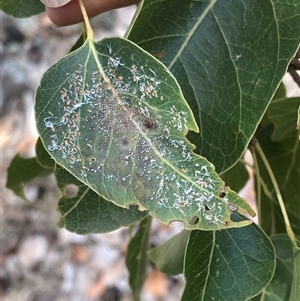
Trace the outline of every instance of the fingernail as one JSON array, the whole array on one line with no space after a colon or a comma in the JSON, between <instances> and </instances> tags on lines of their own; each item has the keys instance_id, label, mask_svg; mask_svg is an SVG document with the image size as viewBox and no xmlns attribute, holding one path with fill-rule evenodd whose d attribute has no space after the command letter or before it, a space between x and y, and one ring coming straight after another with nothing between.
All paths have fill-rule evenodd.
<instances>
[{"instance_id":1,"label":"fingernail","mask_svg":"<svg viewBox=\"0 0 300 301\"><path fill-rule=\"evenodd\" d=\"M59 7L63 6L70 2L72 0L40 0L42 3L48 7L56 8Z\"/></svg>"}]
</instances>

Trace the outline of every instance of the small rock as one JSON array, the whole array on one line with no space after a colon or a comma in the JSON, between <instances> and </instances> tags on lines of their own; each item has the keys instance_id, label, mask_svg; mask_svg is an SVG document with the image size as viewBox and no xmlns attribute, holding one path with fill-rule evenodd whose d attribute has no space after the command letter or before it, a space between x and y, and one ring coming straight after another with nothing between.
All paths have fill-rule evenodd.
<instances>
[{"instance_id":1,"label":"small rock","mask_svg":"<svg viewBox=\"0 0 300 301\"><path fill-rule=\"evenodd\" d=\"M48 242L47 240L44 236L38 235L34 236L33 236L26 238L26 239L21 245L18 254L19 260L22 265L26 268L31 268L35 266L35 265L39 263L46 257L48 248Z\"/></svg>"}]
</instances>

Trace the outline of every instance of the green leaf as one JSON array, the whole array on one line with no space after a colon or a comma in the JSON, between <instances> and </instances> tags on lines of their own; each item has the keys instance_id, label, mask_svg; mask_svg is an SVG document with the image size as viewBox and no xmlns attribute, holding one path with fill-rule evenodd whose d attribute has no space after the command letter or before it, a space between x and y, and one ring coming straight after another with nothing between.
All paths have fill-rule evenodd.
<instances>
[{"instance_id":1,"label":"green leaf","mask_svg":"<svg viewBox=\"0 0 300 301\"><path fill-rule=\"evenodd\" d=\"M137 14L127 37L161 60L178 80L199 124L200 134L192 134L190 140L196 145L199 152L216 166L218 172L224 171L231 167L242 155L247 147L274 93L282 78L291 59L299 46L299 28L294 24L300 24L300 2L295 0L263 1L259 0L243 1L217 1L145 0L141 10Z\"/></svg>"},{"instance_id":2,"label":"green leaf","mask_svg":"<svg viewBox=\"0 0 300 301\"><path fill-rule=\"evenodd\" d=\"M286 97L285 85L281 84L276 93L267 111L265 122L258 130L256 136L273 172L289 214L289 218L293 228L297 235L300 235L300 227L299 223L300 217L300 210L298 207L297 195L299 194L300 171L299 166L300 162L299 145L298 135L299 131L296 126L297 116L296 117L297 106L294 105L294 101L299 103L300 99L294 98L290 99ZM259 155L258 154L257 159L255 188L260 210L261 222L261 226L268 234L273 235L277 233L286 233L286 228L273 186L267 171Z\"/></svg>"},{"instance_id":3,"label":"green leaf","mask_svg":"<svg viewBox=\"0 0 300 301\"><path fill-rule=\"evenodd\" d=\"M40 13L44 11L45 11L45 7L43 3L42 3L38 0L0 0L0 9L4 11L7 14L12 16L16 18L24 18L32 16Z\"/></svg>"},{"instance_id":4,"label":"green leaf","mask_svg":"<svg viewBox=\"0 0 300 301\"><path fill-rule=\"evenodd\" d=\"M293 247L294 263L294 268L293 275L294 275L293 279L293 283L291 292L290 301L298 300L300 293L300 248L298 247Z\"/></svg>"},{"instance_id":5,"label":"green leaf","mask_svg":"<svg viewBox=\"0 0 300 301\"><path fill-rule=\"evenodd\" d=\"M68 172L57 165L55 174L58 185L63 195L59 201L58 206L58 210L62 216L58 223L58 227L65 228L71 232L75 232L79 234L96 233L106 233L131 224L145 217L145 213L139 211L136 206L132 206L127 209L117 206L112 203L107 201L79 181ZM77 194L71 198L66 195L65 191L69 185L79 188Z\"/></svg>"},{"instance_id":6,"label":"green leaf","mask_svg":"<svg viewBox=\"0 0 300 301\"><path fill-rule=\"evenodd\" d=\"M236 164L230 169L223 174L222 173L222 178L228 186L230 186L233 190L238 191L240 191L245 185L249 178L249 174L245 166L242 162L239 162Z\"/></svg>"},{"instance_id":7,"label":"green leaf","mask_svg":"<svg viewBox=\"0 0 300 301\"><path fill-rule=\"evenodd\" d=\"M255 297L250 301L295 301L299 299L299 267L300 267L297 256L299 253L299 249L297 253L296 248L293 248L292 244L289 238L286 234L279 234L271 237L272 242L275 248L276 254L276 269L273 277L271 282L264 290L261 295Z\"/></svg>"},{"instance_id":8,"label":"green leaf","mask_svg":"<svg viewBox=\"0 0 300 301\"><path fill-rule=\"evenodd\" d=\"M38 163L37 158L22 158L18 153L12 160L8 168L7 173L7 178L6 187L14 191L15 194L24 199L27 199L23 191L24 186L31 181L39 177L47 176L53 172L53 170L43 167Z\"/></svg>"},{"instance_id":9,"label":"green leaf","mask_svg":"<svg viewBox=\"0 0 300 301\"><path fill-rule=\"evenodd\" d=\"M288 98L285 95L279 98L273 98L273 99L268 109L267 113L269 118L273 123L275 127L271 137L272 141L280 141L287 137L290 133L295 132L297 124L297 110L300 105L300 97L296 97Z\"/></svg>"},{"instance_id":10,"label":"green leaf","mask_svg":"<svg viewBox=\"0 0 300 301\"><path fill-rule=\"evenodd\" d=\"M285 85L281 82L275 93L273 97L273 101L275 99L281 99L286 98L286 90ZM265 113L261 121L259 126L263 127L269 125L269 124L273 122L271 122L268 116L269 115Z\"/></svg>"},{"instance_id":11,"label":"green leaf","mask_svg":"<svg viewBox=\"0 0 300 301\"><path fill-rule=\"evenodd\" d=\"M186 247L188 239L191 231L183 230L181 232L170 239L161 245L152 249L148 251L148 257L154 262L157 269L166 274L171 275L175 275L183 273L183 265Z\"/></svg>"},{"instance_id":12,"label":"green leaf","mask_svg":"<svg viewBox=\"0 0 300 301\"><path fill-rule=\"evenodd\" d=\"M130 242L127 250L126 265L129 271L129 283L131 287L133 294L134 300L136 301L140 300L140 293L147 276L147 266L148 264L147 251L149 248L149 240L151 221L151 217L148 217L140 222L139 228L137 232Z\"/></svg>"},{"instance_id":13,"label":"green leaf","mask_svg":"<svg viewBox=\"0 0 300 301\"><path fill-rule=\"evenodd\" d=\"M296 129L291 133L279 142L270 140L274 127L270 125L259 130L256 136L265 155L268 160L280 189L289 217L293 229L297 235L300 235L300 210L299 206L300 160L300 150L299 152L300 143L298 138L299 133ZM258 185L256 182L256 192L260 203L261 213L261 226L269 235L273 234L285 232L285 228L275 192L274 188L267 171L258 153L257 158L259 172ZM261 193L258 192L258 186L259 184ZM296 123L294 115L294 124Z\"/></svg>"},{"instance_id":14,"label":"green leaf","mask_svg":"<svg viewBox=\"0 0 300 301\"><path fill-rule=\"evenodd\" d=\"M241 301L246 300L256 295L268 284L272 277L275 267L275 259L274 250L271 242L262 230L254 223L246 227L234 229L207 232L201 231L192 231L190 237L186 253L184 268L185 269L186 285L181 301L212 300L220 300Z\"/></svg>"},{"instance_id":15,"label":"green leaf","mask_svg":"<svg viewBox=\"0 0 300 301\"><path fill-rule=\"evenodd\" d=\"M270 284L266 288L263 294L264 298L261 301L289 301L290 299L291 290L293 279L294 262L293 261L293 250L292 245L287 235L282 234L271 237L276 253L276 268L274 276ZM290 300L296 300L295 298Z\"/></svg>"},{"instance_id":16,"label":"green leaf","mask_svg":"<svg viewBox=\"0 0 300 301\"><path fill-rule=\"evenodd\" d=\"M70 53L76 50L82 46L86 40L86 34L83 32L77 40L76 42L71 48L69 52Z\"/></svg>"},{"instance_id":17,"label":"green leaf","mask_svg":"<svg viewBox=\"0 0 300 301\"><path fill-rule=\"evenodd\" d=\"M207 230L243 226L251 221L233 222L230 218L232 211L256 215L250 206L234 192L224 187L224 183L214 170L214 166L204 158L193 153L194 146L184 137L189 130L198 131L197 125L175 79L163 65L130 41L118 38L108 38L96 43L88 39L81 48L70 54L49 69L44 76L37 90L35 106L37 125L43 143L56 162L65 168L77 178L106 199L122 207L127 207L132 204L138 204L141 210L146 210L161 221L167 224L175 220L181 220L187 229L203 229ZM198 218L198 224L190 223L190 219L194 216Z\"/></svg>"},{"instance_id":18,"label":"green leaf","mask_svg":"<svg viewBox=\"0 0 300 301\"><path fill-rule=\"evenodd\" d=\"M40 138L38 138L36 145L36 159L39 164L43 167L47 169L51 169L53 172L55 167L55 162L51 157L47 151L45 149Z\"/></svg>"}]
</instances>

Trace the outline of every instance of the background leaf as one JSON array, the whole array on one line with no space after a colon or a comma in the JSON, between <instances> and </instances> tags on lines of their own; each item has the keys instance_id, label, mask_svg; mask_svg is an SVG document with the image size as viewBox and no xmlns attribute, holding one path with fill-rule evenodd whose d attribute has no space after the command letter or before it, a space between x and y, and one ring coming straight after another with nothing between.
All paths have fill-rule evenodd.
<instances>
[{"instance_id":1,"label":"background leaf","mask_svg":"<svg viewBox=\"0 0 300 301\"><path fill-rule=\"evenodd\" d=\"M81 47L50 68L44 76L37 90L35 107L38 130L45 146L57 163L65 168L72 174L106 199L122 207L138 203L140 210L146 210L161 221L167 224L174 220L181 220L187 229L203 229L207 230L243 226L251 221L244 221L235 224L230 218L232 211L256 215L250 206L233 191L224 187L224 183L216 173L213 165L203 158L193 153L194 146L188 142L185 136L189 130L197 131L197 125L176 81L162 64L129 41L118 38L108 38L96 43L89 40ZM198 217L198 222L194 224L189 221L192 216Z\"/></svg>"},{"instance_id":2,"label":"background leaf","mask_svg":"<svg viewBox=\"0 0 300 301\"><path fill-rule=\"evenodd\" d=\"M277 92L268 108L267 112L269 119L274 125L274 130L271 137L272 141L279 141L285 138L291 133L295 132L297 124L297 110L300 104L300 97L296 97L286 98L285 88L284 86L280 86L279 90L282 90L282 94L280 97Z\"/></svg>"},{"instance_id":3,"label":"background leaf","mask_svg":"<svg viewBox=\"0 0 300 301\"><path fill-rule=\"evenodd\" d=\"M264 123L257 132L256 136L264 153L268 160L279 186L293 229L298 236L300 235L300 228L299 224L300 218L300 207L298 206L299 200L298 198L300 191L299 185L300 181L300 153L299 130L296 126L297 120L297 108L300 103L300 97L288 98L285 95L285 89L282 85L275 95L267 111L268 121ZM260 201L261 213L262 218L261 223L262 228L270 235L277 233L283 233L286 231L282 216L274 190L273 185L263 163L258 153L257 157L259 172L259 182L261 193L260 197L256 181L256 192Z\"/></svg>"},{"instance_id":4,"label":"background leaf","mask_svg":"<svg viewBox=\"0 0 300 301\"><path fill-rule=\"evenodd\" d=\"M296 131L280 142L275 142L270 139L270 137L273 131L273 126L269 125L258 132L257 137L261 147L271 167L277 181L287 210L292 227L296 235L300 236L300 228L299 223L300 217L299 198L298 200L299 192L300 173L299 168L300 156L299 147L298 132ZM262 228L270 235L277 233L284 233L286 232L281 213L273 186L268 174L259 156L257 156L258 165L260 174L259 183L261 186L261 193L260 202L262 221ZM257 190L257 183L256 185L256 192Z\"/></svg>"},{"instance_id":5,"label":"background leaf","mask_svg":"<svg viewBox=\"0 0 300 301\"><path fill-rule=\"evenodd\" d=\"M259 129L257 133L257 137L261 147L269 163L273 173L279 186L292 228L295 233L299 238L300 232L299 222L300 216L299 200L300 166L299 137L299 130L296 126L297 120L297 109L300 103L300 97L287 98L285 94L285 87L281 85L275 95L267 111L267 117L263 125ZM277 235L272 238L276 250L277 258L277 266L275 275L270 284L265 290L261 297L253 300L289 300L291 301L298 300L299 296L300 279L299 274L299 249L293 247L289 239L286 234ZM262 227L270 234L286 232L286 227L271 180L261 159L258 153L257 158L256 174L258 182L256 185L256 191L261 193L257 194L259 202Z\"/></svg>"},{"instance_id":6,"label":"background leaf","mask_svg":"<svg viewBox=\"0 0 300 301\"><path fill-rule=\"evenodd\" d=\"M234 166L227 171L221 176L225 183L235 191L240 191L245 185L249 178L249 174L243 162L237 162Z\"/></svg>"},{"instance_id":7,"label":"background leaf","mask_svg":"<svg viewBox=\"0 0 300 301\"><path fill-rule=\"evenodd\" d=\"M14 191L15 194L24 199L27 199L23 191L24 185L37 178L49 175L53 172L53 169L45 168L38 163L37 158L24 158L17 154L12 160L7 170L7 178L6 187Z\"/></svg>"},{"instance_id":8,"label":"background leaf","mask_svg":"<svg viewBox=\"0 0 300 301\"><path fill-rule=\"evenodd\" d=\"M162 61L169 69L179 82L184 94L194 113L200 128L200 134L190 133L189 138L197 147L198 152L215 165L218 172L226 170L236 162L244 152L275 91L283 76L289 62L299 46L299 29L295 24L300 24L300 5L299 1L290 0L286 1L263 1L259 0L247 1L187 1L175 0L159 1L145 0L141 10L137 16L127 37Z\"/></svg>"},{"instance_id":9,"label":"background leaf","mask_svg":"<svg viewBox=\"0 0 300 301\"><path fill-rule=\"evenodd\" d=\"M85 185L75 178L68 172L57 165L55 174L59 188L61 189L63 195L58 204L58 210L62 216L58 224L59 227L64 228L71 232L75 232L79 234L96 233L106 233L131 224L144 218L147 214L138 210L136 206L132 206L127 209L117 206L112 203L105 200ZM64 193L68 185L75 185L78 189L77 195L70 198Z\"/></svg>"},{"instance_id":10,"label":"background leaf","mask_svg":"<svg viewBox=\"0 0 300 301\"><path fill-rule=\"evenodd\" d=\"M298 299L300 294L300 251L299 247L293 247L294 262L293 279L293 283L291 292L290 301L293 301Z\"/></svg>"},{"instance_id":11,"label":"background leaf","mask_svg":"<svg viewBox=\"0 0 300 301\"><path fill-rule=\"evenodd\" d=\"M84 31L79 37L76 42L71 48L69 52L70 53L76 50L82 46L86 40L86 34Z\"/></svg>"},{"instance_id":12,"label":"background leaf","mask_svg":"<svg viewBox=\"0 0 300 301\"><path fill-rule=\"evenodd\" d=\"M292 285L296 275L295 269L297 269L297 265L294 261L293 247L289 238L286 234L280 234L270 237L275 248L276 254L276 269L272 280L269 284L264 290L261 294L251 299L251 301L293 301L298 300L299 294L292 296L293 292Z\"/></svg>"},{"instance_id":13,"label":"background leaf","mask_svg":"<svg viewBox=\"0 0 300 301\"><path fill-rule=\"evenodd\" d=\"M45 149L42 143L40 138L38 138L36 145L36 159L39 164L43 167L47 169L51 169L54 172L55 162L53 159Z\"/></svg>"},{"instance_id":14,"label":"background leaf","mask_svg":"<svg viewBox=\"0 0 300 301\"><path fill-rule=\"evenodd\" d=\"M45 7L43 3L42 3L38 0L0 0L0 9L4 11L7 14L12 16L16 18L24 18L32 16L40 13L44 11L45 11Z\"/></svg>"},{"instance_id":15,"label":"background leaf","mask_svg":"<svg viewBox=\"0 0 300 301\"><path fill-rule=\"evenodd\" d=\"M183 273L183 265L187 243L190 235L190 231L182 230L182 231L164 243L148 251L148 255L150 259L154 262L157 269L166 274L171 275L175 275Z\"/></svg>"},{"instance_id":16,"label":"background leaf","mask_svg":"<svg viewBox=\"0 0 300 301\"><path fill-rule=\"evenodd\" d=\"M136 301L140 300L140 293L146 278L147 274L147 266L148 264L147 251L149 248L149 241L151 221L151 217L149 216L140 222L139 228L137 232L130 242L127 251L126 264L130 274L129 279L129 283L132 289L134 300Z\"/></svg>"},{"instance_id":17,"label":"background leaf","mask_svg":"<svg viewBox=\"0 0 300 301\"><path fill-rule=\"evenodd\" d=\"M199 231L192 231L189 240L184 264L185 268L186 285L181 301L199 300L222 300L241 301L246 300L257 294L268 284L272 277L275 267L275 259L274 250L271 242L262 230L255 223L243 228L207 232Z\"/></svg>"},{"instance_id":18,"label":"background leaf","mask_svg":"<svg viewBox=\"0 0 300 301\"><path fill-rule=\"evenodd\" d=\"M288 301L290 296L293 279L294 262L293 261L293 250L292 245L287 235L282 234L271 237L276 253L276 268L274 276L270 284L266 288L264 294L265 298L262 300L267 300L271 301L275 300Z\"/></svg>"}]
</instances>

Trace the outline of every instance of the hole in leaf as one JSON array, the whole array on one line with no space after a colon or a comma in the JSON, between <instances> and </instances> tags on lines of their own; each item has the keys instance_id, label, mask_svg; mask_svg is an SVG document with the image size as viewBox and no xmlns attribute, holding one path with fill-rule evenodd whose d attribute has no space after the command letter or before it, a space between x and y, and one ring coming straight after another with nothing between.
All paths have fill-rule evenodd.
<instances>
[{"instance_id":1,"label":"hole in leaf","mask_svg":"<svg viewBox=\"0 0 300 301\"><path fill-rule=\"evenodd\" d=\"M236 205L230 204L229 203L228 208L231 212L234 212L238 211L238 207L234 206Z\"/></svg>"},{"instance_id":2,"label":"hole in leaf","mask_svg":"<svg viewBox=\"0 0 300 301\"><path fill-rule=\"evenodd\" d=\"M73 184L71 184L67 185L64 189L64 194L66 198L73 198L78 194L79 188L78 186Z\"/></svg>"},{"instance_id":3,"label":"hole in leaf","mask_svg":"<svg viewBox=\"0 0 300 301\"><path fill-rule=\"evenodd\" d=\"M209 211L211 209L207 206L209 205L205 205L204 207L206 211Z\"/></svg>"},{"instance_id":4,"label":"hole in leaf","mask_svg":"<svg viewBox=\"0 0 300 301\"><path fill-rule=\"evenodd\" d=\"M36 202L37 201L43 197L43 193L45 189L43 184L41 182L40 184L38 180L36 180L25 184L23 188L23 191L24 195L28 201L32 202Z\"/></svg>"},{"instance_id":5,"label":"hole in leaf","mask_svg":"<svg viewBox=\"0 0 300 301\"><path fill-rule=\"evenodd\" d=\"M227 187L222 187L219 194L219 197L224 198L226 196L227 192Z\"/></svg>"},{"instance_id":6,"label":"hole in leaf","mask_svg":"<svg viewBox=\"0 0 300 301\"><path fill-rule=\"evenodd\" d=\"M189 217L188 220L188 221L190 225L194 225L198 224L200 220L199 220L198 216L194 215L193 215Z\"/></svg>"}]
</instances>

